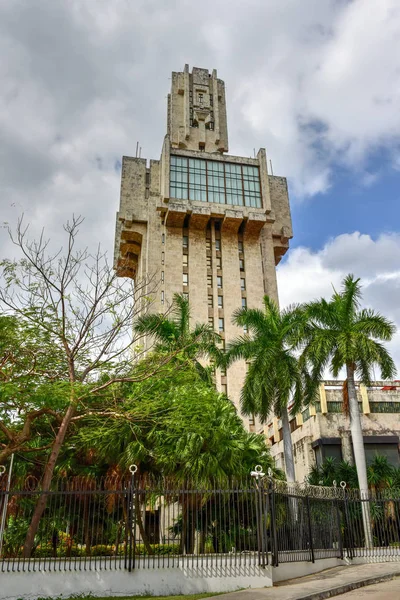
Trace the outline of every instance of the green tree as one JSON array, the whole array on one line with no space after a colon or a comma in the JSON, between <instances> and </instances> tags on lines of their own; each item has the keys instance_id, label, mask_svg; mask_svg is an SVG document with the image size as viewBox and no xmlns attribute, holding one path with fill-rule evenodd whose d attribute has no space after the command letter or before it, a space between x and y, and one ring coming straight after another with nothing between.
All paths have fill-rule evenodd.
<instances>
[{"instance_id":1,"label":"green tree","mask_svg":"<svg viewBox=\"0 0 400 600\"><path fill-rule=\"evenodd\" d=\"M137 478L146 478L147 474L165 477L171 489L192 490L196 489L209 490L229 484L229 479L247 478L256 464L261 464L264 470L270 468L279 476L279 472L275 470L263 436L246 432L242 422L231 402L202 379L192 360L181 355L160 374L148 381L133 385L118 413L110 409L108 418L97 419L95 415L83 419L84 424L76 439L76 447L90 449L96 453L97 459L117 464L124 473L132 463L139 467ZM182 528L181 543L190 554L193 550L197 516L206 502L211 502L212 494L191 494L183 493L178 497L181 505ZM140 533L148 552L152 552L141 519L142 509L139 504L146 501L145 494L135 496Z\"/></svg>"},{"instance_id":2,"label":"green tree","mask_svg":"<svg viewBox=\"0 0 400 600\"><path fill-rule=\"evenodd\" d=\"M155 351L159 353L175 353L181 350L186 358L192 360L202 379L210 383L212 382L212 369L202 365L199 359L218 355L217 345L220 338L208 324L201 324L197 323L192 326L189 300L182 294L174 294L172 307L171 311L165 314L149 314L141 316L135 323L134 328L137 334L152 336L155 340Z\"/></svg>"},{"instance_id":3,"label":"green tree","mask_svg":"<svg viewBox=\"0 0 400 600\"><path fill-rule=\"evenodd\" d=\"M227 348L226 361L227 366L238 359L244 359L249 365L241 395L241 411L247 415L257 415L263 424L272 411L282 419L282 424L286 472L288 481L295 481L295 475L288 406L292 404L291 413L296 414L303 405L306 373L301 368L295 349L304 324L304 314L300 306L296 306L280 311L276 303L270 297L264 296L264 310L254 309L242 309L235 311L233 319L236 325L247 328L248 333L235 339Z\"/></svg>"},{"instance_id":4,"label":"green tree","mask_svg":"<svg viewBox=\"0 0 400 600\"><path fill-rule=\"evenodd\" d=\"M304 332L304 344L302 361L310 367L313 382L321 380L326 369L330 369L334 377L338 377L342 368L346 369L346 381L345 392L348 396L351 434L359 484L361 493L368 496L367 471L360 415L355 385L355 375L366 385L370 385L372 367L376 364L380 369L382 378L393 378L396 371L393 360L381 341L390 341L395 331L394 324L374 310L360 308L361 292L360 280L349 275L344 279L341 291L335 291L330 301L323 299L309 303L306 308L308 322ZM365 537L367 545L371 545L371 529L367 503L364 503L363 517Z\"/></svg>"},{"instance_id":5,"label":"green tree","mask_svg":"<svg viewBox=\"0 0 400 600\"><path fill-rule=\"evenodd\" d=\"M176 483L183 484L187 481L196 486L208 487L217 479L221 484L233 476L246 477L258 462L266 469L274 465L262 435L247 432L232 403L222 394L202 380L191 360L181 356L148 381L133 384L125 392L125 400L116 410L111 407L102 412L100 419L96 413L82 416L82 425L75 440L75 447L91 449L96 453L98 459L117 464L125 471L132 463L138 464L140 472L166 476Z\"/></svg>"},{"instance_id":6,"label":"green tree","mask_svg":"<svg viewBox=\"0 0 400 600\"><path fill-rule=\"evenodd\" d=\"M27 229L20 219L15 236L10 232L11 238L23 257L18 261L4 260L0 263L1 268L0 308L19 321L23 327L27 324L42 334L36 338L38 351L43 336L52 347L58 348L62 356L59 366L64 369L60 375L63 385L64 403L44 471L41 483L43 492L48 492L57 461L70 425L91 403L91 399L123 381L135 381L149 378L169 357L163 357L161 363L146 363L150 370L137 369L132 374L132 347L138 344L140 336L132 337L132 323L147 306L152 289L152 279L134 281L119 278L99 248L93 256L88 250L77 248L76 240L83 218L74 218L65 225L66 241L65 250L60 249L52 254L49 241L42 236L37 240L29 240ZM42 494L37 503L27 535L24 548L24 557L30 556L39 522L46 506L47 494ZM54 363L49 359L49 368L42 373L43 378L52 377Z\"/></svg>"},{"instance_id":7,"label":"green tree","mask_svg":"<svg viewBox=\"0 0 400 600\"><path fill-rule=\"evenodd\" d=\"M47 450L54 438L52 426L56 428L64 407L66 394L65 361L59 347L53 343L48 333L27 320L18 319L14 316L0 315L0 464L4 463L13 453L37 453Z\"/></svg>"}]
</instances>

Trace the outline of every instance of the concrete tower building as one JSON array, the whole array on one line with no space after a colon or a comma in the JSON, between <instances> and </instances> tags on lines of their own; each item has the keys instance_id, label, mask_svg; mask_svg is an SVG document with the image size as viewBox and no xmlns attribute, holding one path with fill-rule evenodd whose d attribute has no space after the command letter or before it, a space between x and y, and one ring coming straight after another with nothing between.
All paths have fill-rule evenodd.
<instances>
[{"instance_id":1,"label":"concrete tower building","mask_svg":"<svg viewBox=\"0 0 400 600\"><path fill-rule=\"evenodd\" d=\"M215 69L211 74L205 69L193 67L191 74L187 64L183 71L172 73L171 92L168 96L168 123L160 160L150 160L149 167L145 158L123 157L120 203L116 226L115 261L117 272L121 277L140 278L145 275L155 275L160 283L152 310L162 312L166 310L175 292L188 294L194 322L209 322L220 334L226 344L242 332L232 324L232 313L239 307L260 307L265 293L277 300L276 266L287 249L292 233L291 220L286 179L268 174L266 151L260 148L255 158L228 155L228 132L224 81L218 79ZM238 406L247 365L237 362L225 372L216 372L217 385ZM245 418L250 429L254 428L254 420Z\"/></svg>"}]
</instances>

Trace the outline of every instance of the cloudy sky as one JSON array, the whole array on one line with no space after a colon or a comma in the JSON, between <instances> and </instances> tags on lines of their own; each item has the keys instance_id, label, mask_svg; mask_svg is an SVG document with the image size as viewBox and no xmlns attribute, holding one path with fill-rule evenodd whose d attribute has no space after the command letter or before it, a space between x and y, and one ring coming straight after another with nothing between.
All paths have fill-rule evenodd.
<instances>
[{"instance_id":1,"label":"cloudy sky","mask_svg":"<svg viewBox=\"0 0 400 600\"><path fill-rule=\"evenodd\" d=\"M275 174L288 176L294 229L291 249L278 269L282 305L330 293L348 271L362 277L366 302L400 323L400 3L396 0L204 0L200 3L187 0L0 0L0 145L1 221L13 224L23 211L35 232L44 226L54 239L59 239L61 225L73 212L87 217L81 235L92 248L99 242L112 253L115 215L118 207L121 155L134 155L137 139L146 158L158 158L166 126L166 98L170 85L170 72L182 70L185 63L217 70L227 87L230 153L250 156L260 146L266 147ZM1 256L10 256L14 253L3 228L0 232ZM400 334L391 346L400 368Z\"/></svg>"}]
</instances>

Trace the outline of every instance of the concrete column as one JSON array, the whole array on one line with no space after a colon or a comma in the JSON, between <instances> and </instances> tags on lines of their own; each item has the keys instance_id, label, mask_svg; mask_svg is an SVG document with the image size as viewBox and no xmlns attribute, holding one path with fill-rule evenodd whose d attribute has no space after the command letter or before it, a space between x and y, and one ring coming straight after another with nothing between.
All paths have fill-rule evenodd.
<instances>
[{"instance_id":1,"label":"concrete column","mask_svg":"<svg viewBox=\"0 0 400 600\"><path fill-rule=\"evenodd\" d=\"M172 301L174 293L182 293L183 289L183 232L181 227L166 227L166 233L167 231L164 258L164 264L160 267L165 269L165 288L166 292L165 297L165 310ZM189 290L190 292L191 279L189 273ZM191 257L189 256L189 262Z\"/></svg>"},{"instance_id":2,"label":"concrete column","mask_svg":"<svg viewBox=\"0 0 400 600\"><path fill-rule=\"evenodd\" d=\"M370 407L369 402L368 393L367 389L365 385L360 383L360 392L362 400L362 412L365 414L370 414Z\"/></svg>"},{"instance_id":3,"label":"concrete column","mask_svg":"<svg viewBox=\"0 0 400 600\"><path fill-rule=\"evenodd\" d=\"M278 422L278 418L274 416L272 424L273 426L273 434L274 440L276 443L280 441L279 429Z\"/></svg>"},{"instance_id":4,"label":"concrete column","mask_svg":"<svg viewBox=\"0 0 400 600\"><path fill-rule=\"evenodd\" d=\"M189 266L189 297L191 310L192 326L196 323L208 323L208 289L206 284L207 278L206 249L205 251L206 237L205 229L201 230L195 229L189 227L189 254L188 258Z\"/></svg>"},{"instance_id":5,"label":"concrete column","mask_svg":"<svg viewBox=\"0 0 400 600\"><path fill-rule=\"evenodd\" d=\"M323 414L327 414L328 412L327 402L326 395L325 384L322 382L319 387L319 392L321 407L321 413Z\"/></svg>"}]
</instances>

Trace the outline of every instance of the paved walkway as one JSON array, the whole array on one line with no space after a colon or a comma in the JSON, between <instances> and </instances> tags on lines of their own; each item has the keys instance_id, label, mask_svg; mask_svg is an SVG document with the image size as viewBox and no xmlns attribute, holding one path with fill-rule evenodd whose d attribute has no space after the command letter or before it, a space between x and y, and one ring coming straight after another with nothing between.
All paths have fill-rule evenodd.
<instances>
[{"instance_id":1,"label":"paved walkway","mask_svg":"<svg viewBox=\"0 0 400 600\"><path fill-rule=\"evenodd\" d=\"M368 564L344 567L336 567L316 574L286 582L282 582L273 587L256 589L251 589L220 595L217 600L322 600L365 586L392 579L400 576L400 562L388 562L384 563Z\"/></svg>"},{"instance_id":2,"label":"paved walkway","mask_svg":"<svg viewBox=\"0 0 400 600\"><path fill-rule=\"evenodd\" d=\"M344 594L337 597L337 600L399 600L400 596L400 577L395 579L355 590Z\"/></svg>"}]
</instances>

